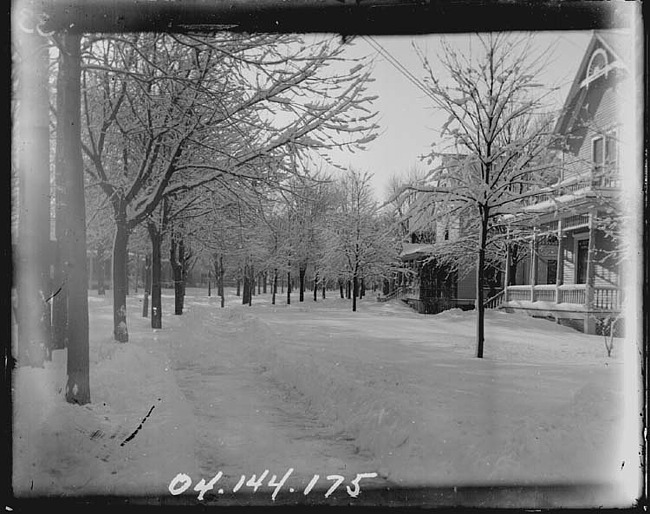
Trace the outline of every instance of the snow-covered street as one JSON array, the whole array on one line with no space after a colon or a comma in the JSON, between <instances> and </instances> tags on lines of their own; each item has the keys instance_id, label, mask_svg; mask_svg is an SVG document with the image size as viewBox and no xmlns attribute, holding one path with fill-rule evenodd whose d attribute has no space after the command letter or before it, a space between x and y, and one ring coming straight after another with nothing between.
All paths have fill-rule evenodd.
<instances>
[{"instance_id":1,"label":"snow-covered street","mask_svg":"<svg viewBox=\"0 0 650 514\"><path fill-rule=\"evenodd\" d=\"M270 304L270 295L256 295L250 308L230 292L222 310L217 297L207 298L206 291L189 289L183 316L172 315L173 296L165 293L163 330L151 331L147 318L141 318L141 297L129 296L130 343L121 344L111 341L111 298L91 295L91 404L82 408L66 404L60 389L65 382L65 351L56 351L45 369L19 369L14 375L14 490L17 497L100 495L142 495L172 498L172 490L192 502L240 502L253 496L258 503L352 501L376 490L385 495L390 488L538 485L550 484L611 486L620 478L623 407L623 361L620 345L608 359L601 337L585 335L550 322L502 312L487 312L485 359L473 358L474 315L454 310L434 316L418 315L399 301L380 303L370 296L360 302L357 314L331 291L327 300L298 302L295 294L289 307L279 294L276 307ZM620 502L606 487L600 497L557 500L573 504ZM201 501L195 488L202 478L207 486Z\"/></svg>"}]
</instances>

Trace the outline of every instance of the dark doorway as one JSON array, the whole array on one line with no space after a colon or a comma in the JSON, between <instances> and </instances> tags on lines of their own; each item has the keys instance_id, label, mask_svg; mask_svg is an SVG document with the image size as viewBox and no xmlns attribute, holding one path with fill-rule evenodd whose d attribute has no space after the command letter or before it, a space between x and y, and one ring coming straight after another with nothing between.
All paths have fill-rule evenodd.
<instances>
[{"instance_id":1,"label":"dark doorway","mask_svg":"<svg viewBox=\"0 0 650 514\"><path fill-rule=\"evenodd\" d=\"M577 256L576 283L581 284L585 284L587 279L586 272L587 274L587 269L588 251L589 239L584 239L577 242Z\"/></svg>"},{"instance_id":2,"label":"dark doorway","mask_svg":"<svg viewBox=\"0 0 650 514\"><path fill-rule=\"evenodd\" d=\"M557 259L549 259L547 262L547 269L546 284L555 284L557 275Z\"/></svg>"}]
</instances>

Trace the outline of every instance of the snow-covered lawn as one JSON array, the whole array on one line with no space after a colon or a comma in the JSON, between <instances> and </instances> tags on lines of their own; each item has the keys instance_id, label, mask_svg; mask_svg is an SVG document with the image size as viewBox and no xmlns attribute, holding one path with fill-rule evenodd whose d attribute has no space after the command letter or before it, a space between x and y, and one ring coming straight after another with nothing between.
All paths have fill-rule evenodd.
<instances>
[{"instance_id":1,"label":"snow-covered lawn","mask_svg":"<svg viewBox=\"0 0 650 514\"><path fill-rule=\"evenodd\" d=\"M265 469L279 477L290 468L295 469L296 488L314 475L345 474L347 480L362 472L377 472L376 483L395 487L493 485L595 484L612 485L620 479L622 464L623 376L622 339L608 358L601 338L522 315L487 312L485 359L474 358L474 313L454 310L434 316L420 316L398 301L380 303L369 297L359 303L359 312L350 313L349 302L335 297L299 303L295 294L289 307L279 294L277 306L270 305L270 295L255 296L249 308L230 292L225 310L203 290L188 290L184 316L172 316L173 296L165 291L163 330L151 331L148 319L142 319L140 297L129 297L129 344L111 342L111 298L90 294L91 332L91 406L77 407L66 404L62 394L65 382L65 350L57 351L44 369L20 369L14 373L14 491L17 497L97 494L170 496L169 483L181 471L197 481L223 471L222 487L230 487L239 475L260 474ZM632 499L610 495L597 501L615 504Z\"/></svg>"}]
</instances>

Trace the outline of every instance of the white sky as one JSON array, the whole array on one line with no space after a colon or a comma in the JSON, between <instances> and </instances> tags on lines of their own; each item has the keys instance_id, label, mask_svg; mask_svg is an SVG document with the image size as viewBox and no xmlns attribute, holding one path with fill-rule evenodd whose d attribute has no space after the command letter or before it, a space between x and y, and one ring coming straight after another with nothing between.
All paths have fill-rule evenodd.
<instances>
[{"instance_id":1,"label":"white sky","mask_svg":"<svg viewBox=\"0 0 650 514\"><path fill-rule=\"evenodd\" d=\"M373 74L376 81L369 86L369 92L379 96L375 103L381 127L381 135L372 143L368 145L366 152L339 155L336 161L374 174L373 182L376 196L379 200L384 198L387 185L392 174L402 174L418 164L424 168L425 163L420 161L419 156L429 151L431 142L437 139L436 129L440 128L446 117L437 113L433 108L432 101L374 49L366 39L359 37L348 47L350 56L370 55L376 57ZM550 63L540 83L561 86L556 98L557 108L561 107L591 37L592 31L570 32L538 32L535 37L540 48L554 47ZM462 48L468 44L469 35L442 36L438 35L420 36L378 36L372 37L414 75L422 81L424 70L412 46L413 41L426 52L430 60L434 61L441 37L445 37L454 44Z\"/></svg>"}]
</instances>

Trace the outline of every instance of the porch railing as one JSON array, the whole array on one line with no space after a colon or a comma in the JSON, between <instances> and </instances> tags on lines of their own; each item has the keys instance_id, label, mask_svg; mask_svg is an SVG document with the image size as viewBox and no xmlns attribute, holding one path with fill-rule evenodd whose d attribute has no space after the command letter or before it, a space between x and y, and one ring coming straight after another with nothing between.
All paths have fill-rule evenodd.
<instances>
[{"instance_id":1,"label":"porch railing","mask_svg":"<svg viewBox=\"0 0 650 514\"><path fill-rule=\"evenodd\" d=\"M616 189L620 187L620 179L615 171L611 171L607 173L595 170L591 175L579 177L574 181L560 185L549 186L540 190L539 193L526 199L523 205L535 205L563 195L572 194L582 190L591 189Z\"/></svg>"},{"instance_id":2,"label":"porch railing","mask_svg":"<svg viewBox=\"0 0 650 514\"><path fill-rule=\"evenodd\" d=\"M559 296L558 303L564 303L579 304L584 305L586 302L586 284L575 284L573 285L563 285L558 288Z\"/></svg>"},{"instance_id":3,"label":"porch railing","mask_svg":"<svg viewBox=\"0 0 650 514\"><path fill-rule=\"evenodd\" d=\"M508 286L506 295L507 301L524 302L546 302L558 304L574 304L586 306L587 302L587 286L584 284L572 284L556 286L557 285L520 285ZM598 286L592 288L592 300L591 307L600 310L616 310L620 309L621 303L621 292L619 288L615 286Z\"/></svg>"},{"instance_id":4,"label":"porch railing","mask_svg":"<svg viewBox=\"0 0 650 514\"><path fill-rule=\"evenodd\" d=\"M501 305L503 304L504 298L504 291L500 291L495 295L490 298L484 302L484 307L489 309L493 309L497 308Z\"/></svg>"},{"instance_id":5,"label":"porch railing","mask_svg":"<svg viewBox=\"0 0 650 514\"><path fill-rule=\"evenodd\" d=\"M412 287L408 286L399 286L387 295L383 296L377 296L377 300L381 302L385 302L391 300L395 298L403 298L407 296L412 291Z\"/></svg>"},{"instance_id":6,"label":"porch railing","mask_svg":"<svg viewBox=\"0 0 650 514\"><path fill-rule=\"evenodd\" d=\"M593 304L597 309L610 310L616 310L620 309L621 303L621 293L620 289L614 286L604 286L602 287L594 288Z\"/></svg>"}]
</instances>

